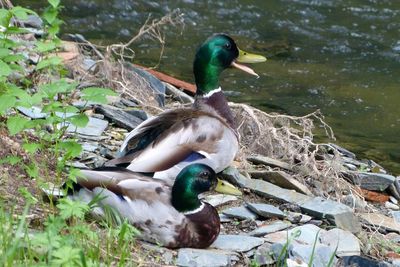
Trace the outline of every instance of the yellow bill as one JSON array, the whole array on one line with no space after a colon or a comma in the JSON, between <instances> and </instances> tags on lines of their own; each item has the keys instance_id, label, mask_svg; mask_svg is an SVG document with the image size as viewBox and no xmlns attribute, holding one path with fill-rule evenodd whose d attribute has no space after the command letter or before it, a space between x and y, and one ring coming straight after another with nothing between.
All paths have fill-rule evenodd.
<instances>
[{"instance_id":1,"label":"yellow bill","mask_svg":"<svg viewBox=\"0 0 400 267\"><path fill-rule=\"evenodd\" d=\"M229 182L218 179L218 182L216 187L215 190L216 191L220 193L232 195L236 195L238 196L242 195L242 192L230 183Z\"/></svg>"},{"instance_id":2,"label":"yellow bill","mask_svg":"<svg viewBox=\"0 0 400 267\"><path fill-rule=\"evenodd\" d=\"M239 49L239 55L237 59L231 64L231 66L241 70L255 76L259 77L258 73L253 72L255 71L249 67L245 65L239 64L240 63L258 63L267 61L266 57L260 55L249 53Z\"/></svg>"}]
</instances>

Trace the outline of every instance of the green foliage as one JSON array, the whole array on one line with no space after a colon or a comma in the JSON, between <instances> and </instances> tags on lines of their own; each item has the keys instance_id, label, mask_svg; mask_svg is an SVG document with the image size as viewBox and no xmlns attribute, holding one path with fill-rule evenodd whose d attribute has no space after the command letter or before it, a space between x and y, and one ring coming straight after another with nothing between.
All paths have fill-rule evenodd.
<instances>
[{"instance_id":1,"label":"green foliage","mask_svg":"<svg viewBox=\"0 0 400 267\"><path fill-rule=\"evenodd\" d=\"M17 135L19 140L23 140L22 147L26 153L26 157L10 155L0 159L0 164L6 164L26 170L26 177L11 177L17 179L34 179L32 182L42 185L46 188L50 188L49 181L58 185L63 183L70 184L76 181L79 170L67 166L69 162L82 153L82 147L73 136L65 134L68 126L85 127L90 120L82 111L71 105L71 95L87 102L105 103L107 95L117 95L111 89L94 87L77 90L78 83L65 79L66 71L61 59L53 54L59 49L61 42L57 36L62 21L58 17L61 8L59 0L48 0L49 4L41 16L45 24L45 38L34 42L32 48L28 48L21 43L17 37L27 31L12 21L25 19L36 12L19 6L9 9L0 9L0 115L11 136ZM59 200L55 206L50 202L43 205L50 206L44 225L34 230L28 224L31 205L43 204L38 196L32 194L32 188L20 187L17 192L24 197L26 205L22 212L13 209L5 210L5 205L0 204L0 266L96 266L133 265L130 255L135 245L134 238L138 233L137 229L119 218L118 225L105 223L102 228L85 222L85 216L91 208L97 206L96 202L88 204L66 198ZM19 52L23 49L28 54L37 52L40 60L31 73L27 73L26 66L33 64ZM31 119L18 112L21 107L37 111L44 116L40 119ZM44 75L49 82L38 85L33 78ZM117 218L115 211L113 217Z\"/></svg>"},{"instance_id":2,"label":"green foliage","mask_svg":"<svg viewBox=\"0 0 400 267\"><path fill-rule=\"evenodd\" d=\"M61 218L65 219L69 219L70 218L75 217L79 219L83 219L86 212L89 211L89 206L85 203L78 201L73 201L68 198L65 198L60 200L58 205L57 206L59 209Z\"/></svg>"}]
</instances>

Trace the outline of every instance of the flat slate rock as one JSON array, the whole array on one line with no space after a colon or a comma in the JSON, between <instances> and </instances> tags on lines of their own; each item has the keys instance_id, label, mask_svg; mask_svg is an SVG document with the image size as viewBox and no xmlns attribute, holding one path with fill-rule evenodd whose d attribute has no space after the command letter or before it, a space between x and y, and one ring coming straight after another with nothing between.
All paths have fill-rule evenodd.
<instances>
[{"instance_id":1,"label":"flat slate rock","mask_svg":"<svg viewBox=\"0 0 400 267\"><path fill-rule=\"evenodd\" d=\"M301 210L303 212L319 219L328 219L338 227L353 233L358 233L361 229L360 223L353 213L352 209L345 205L331 200L327 200L320 197L311 197L294 191L281 188L271 183L262 180L254 179L246 179L245 187L262 196L275 199L286 202L293 203L300 206Z\"/></svg>"},{"instance_id":2,"label":"flat slate rock","mask_svg":"<svg viewBox=\"0 0 400 267\"><path fill-rule=\"evenodd\" d=\"M215 250L196 249L188 248L179 249L177 258L176 263L178 266L189 267L194 267L192 266L201 267L220 267L231 266L233 260L237 258L236 256L228 253Z\"/></svg>"},{"instance_id":3,"label":"flat slate rock","mask_svg":"<svg viewBox=\"0 0 400 267\"><path fill-rule=\"evenodd\" d=\"M143 120L132 114L127 111L107 105L100 105L95 107L95 112L102 114L108 119L115 123L117 125L123 128L130 130L132 130L138 126Z\"/></svg>"},{"instance_id":4,"label":"flat slate rock","mask_svg":"<svg viewBox=\"0 0 400 267\"><path fill-rule=\"evenodd\" d=\"M291 170L291 168L290 164L287 163L279 160L264 156L259 155L255 155L247 158L247 160L253 163L258 164L262 164L268 166L274 167L278 167L282 169Z\"/></svg>"},{"instance_id":5,"label":"flat slate rock","mask_svg":"<svg viewBox=\"0 0 400 267\"><path fill-rule=\"evenodd\" d=\"M290 222L284 221L275 221L267 225L264 225L254 230L249 233L250 236L254 236L259 237L264 236L268 234L280 231L288 228L292 225Z\"/></svg>"},{"instance_id":6,"label":"flat slate rock","mask_svg":"<svg viewBox=\"0 0 400 267\"><path fill-rule=\"evenodd\" d=\"M228 235L220 234L218 237L210 247L219 249L224 250L239 252L246 252L250 250L263 244L266 241L262 238L255 237L243 235Z\"/></svg>"},{"instance_id":7,"label":"flat slate rock","mask_svg":"<svg viewBox=\"0 0 400 267\"><path fill-rule=\"evenodd\" d=\"M165 102L165 96L166 88L164 84L157 78L142 68L137 67L132 64L128 63L125 63L124 66L129 70L134 72L143 78L149 84L149 88L154 91L156 99L159 105L159 106L163 107Z\"/></svg>"},{"instance_id":8,"label":"flat slate rock","mask_svg":"<svg viewBox=\"0 0 400 267\"><path fill-rule=\"evenodd\" d=\"M84 127L77 127L71 124L69 124L67 128L67 132L75 132L79 134L90 136L101 136L104 131L107 127L108 126L108 122L107 121L91 117L89 117L89 121L87 125Z\"/></svg>"},{"instance_id":9,"label":"flat slate rock","mask_svg":"<svg viewBox=\"0 0 400 267\"><path fill-rule=\"evenodd\" d=\"M252 179L250 179L240 173L238 169L232 166L230 166L224 170L223 171L221 174L224 179L233 184L240 187L244 187L247 181Z\"/></svg>"},{"instance_id":10,"label":"flat slate rock","mask_svg":"<svg viewBox=\"0 0 400 267\"><path fill-rule=\"evenodd\" d=\"M238 200L238 198L237 197L232 195L219 194L215 194L213 195L209 195L204 198L204 201L215 207L217 207L226 203Z\"/></svg>"},{"instance_id":11,"label":"flat slate rock","mask_svg":"<svg viewBox=\"0 0 400 267\"><path fill-rule=\"evenodd\" d=\"M294 243L289 246L289 257L294 260L300 259L304 262L309 263L311 262L311 257L313 256L312 266L315 267L327 266L335 252L335 247L331 247L321 244L317 244L314 249L314 245L310 245L298 244ZM336 266L336 258L334 256L333 264L330 266Z\"/></svg>"},{"instance_id":12,"label":"flat slate rock","mask_svg":"<svg viewBox=\"0 0 400 267\"><path fill-rule=\"evenodd\" d=\"M47 113L43 113L41 112L42 110L41 108L34 106L30 107L32 108L21 107L23 106L19 106L17 107L18 111L19 111L26 116L31 118L34 119L39 119L47 117L48 114Z\"/></svg>"},{"instance_id":13,"label":"flat slate rock","mask_svg":"<svg viewBox=\"0 0 400 267\"><path fill-rule=\"evenodd\" d=\"M166 93L173 96L173 99L178 101L182 103L192 103L194 102L194 98L188 95L174 86L168 83L162 83L165 85L166 89Z\"/></svg>"},{"instance_id":14,"label":"flat slate rock","mask_svg":"<svg viewBox=\"0 0 400 267\"><path fill-rule=\"evenodd\" d=\"M344 256L339 260L338 267L348 267L352 266L359 267L385 267L394 266L385 262L359 256Z\"/></svg>"},{"instance_id":15,"label":"flat slate rock","mask_svg":"<svg viewBox=\"0 0 400 267\"><path fill-rule=\"evenodd\" d=\"M285 216L285 214L278 208L272 205L267 204L263 203L246 203L247 207L252 211L262 217L267 218L275 217L280 218L284 218Z\"/></svg>"},{"instance_id":16,"label":"flat slate rock","mask_svg":"<svg viewBox=\"0 0 400 267\"><path fill-rule=\"evenodd\" d=\"M268 243L264 243L264 244L258 247L254 254L254 260L258 265L259 266L269 266L274 263L276 262L276 261L273 256L272 245Z\"/></svg>"},{"instance_id":17,"label":"flat slate rock","mask_svg":"<svg viewBox=\"0 0 400 267\"><path fill-rule=\"evenodd\" d=\"M395 221L394 219L381 214L373 213L361 213L360 215L362 219L363 219L368 223L371 225L376 226L374 227L379 228L381 227L389 231L393 231L399 233L400 233L400 224Z\"/></svg>"},{"instance_id":18,"label":"flat slate rock","mask_svg":"<svg viewBox=\"0 0 400 267\"><path fill-rule=\"evenodd\" d=\"M276 185L286 189L291 189L304 194L311 196L313 196L312 192L304 185L299 182L288 174L282 171L273 171L264 170L260 171L253 171L248 173L254 178L257 178L262 179Z\"/></svg>"},{"instance_id":19,"label":"flat slate rock","mask_svg":"<svg viewBox=\"0 0 400 267\"><path fill-rule=\"evenodd\" d=\"M339 257L356 255L360 255L360 246L359 241L356 236L349 232L338 228L335 228L328 231L321 233L320 237L321 243L332 247L337 248L336 254Z\"/></svg>"},{"instance_id":20,"label":"flat slate rock","mask_svg":"<svg viewBox=\"0 0 400 267\"><path fill-rule=\"evenodd\" d=\"M243 206L239 206L241 207L234 207L226 209L222 211L223 214L229 217L234 218L245 220L248 219L253 220L257 219L257 215L245 207Z\"/></svg>"},{"instance_id":21,"label":"flat slate rock","mask_svg":"<svg viewBox=\"0 0 400 267\"><path fill-rule=\"evenodd\" d=\"M394 176L386 174L381 173L363 172L358 172L355 178L354 179L354 183L360 186L361 188L369 190L378 191L382 191L386 190L389 186L393 184L396 178Z\"/></svg>"}]
</instances>

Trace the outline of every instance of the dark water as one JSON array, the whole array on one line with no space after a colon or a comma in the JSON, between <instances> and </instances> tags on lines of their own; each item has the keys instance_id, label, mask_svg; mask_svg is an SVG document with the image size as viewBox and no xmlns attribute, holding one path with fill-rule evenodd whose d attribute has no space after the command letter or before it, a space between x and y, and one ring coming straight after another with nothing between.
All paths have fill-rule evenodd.
<instances>
[{"instance_id":1,"label":"dark water","mask_svg":"<svg viewBox=\"0 0 400 267\"><path fill-rule=\"evenodd\" d=\"M166 28L166 49L159 66L160 70L185 80L193 81L191 66L196 47L210 35L216 32L226 32L233 36L241 48L270 56L269 62L253 66L261 76L258 80L237 71L226 72L223 76L223 89L241 92L236 96L231 96L230 100L250 103L267 111L275 111L300 116L320 108L335 132L339 143L365 157L374 159L395 173L400 175L400 0L298 0L196 1L192 0L174 1L95 0L89 1L66 0L62 2L65 7L62 16L65 21L64 32L84 34L88 39L98 43L122 42L133 35L151 13L155 17L159 17L178 7L185 15L185 28ZM159 44L145 40L135 45L138 63L150 66L158 64ZM23 4L39 9L42 1L14 1Z\"/></svg>"}]
</instances>

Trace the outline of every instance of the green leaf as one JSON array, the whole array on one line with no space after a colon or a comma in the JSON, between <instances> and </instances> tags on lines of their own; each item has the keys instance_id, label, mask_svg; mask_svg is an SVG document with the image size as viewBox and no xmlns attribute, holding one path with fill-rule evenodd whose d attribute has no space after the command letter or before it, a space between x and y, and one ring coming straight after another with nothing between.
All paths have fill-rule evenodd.
<instances>
[{"instance_id":1,"label":"green leaf","mask_svg":"<svg viewBox=\"0 0 400 267\"><path fill-rule=\"evenodd\" d=\"M55 20L57 18L58 12L56 9L52 8L46 8L42 16L47 22L47 23L51 25Z\"/></svg>"},{"instance_id":2,"label":"green leaf","mask_svg":"<svg viewBox=\"0 0 400 267\"><path fill-rule=\"evenodd\" d=\"M10 95L3 95L1 96L0 97L0 114L4 114L9 108L14 107L14 106L16 102L16 98L14 96Z\"/></svg>"},{"instance_id":3,"label":"green leaf","mask_svg":"<svg viewBox=\"0 0 400 267\"><path fill-rule=\"evenodd\" d=\"M52 257L55 257L54 258L50 263L51 266L80 266L80 255L81 250L75 247L76 248L69 246L65 245L52 252Z\"/></svg>"},{"instance_id":4,"label":"green leaf","mask_svg":"<svg viewBox=\"0 0 400 267\"><path fill-rule=\"evenodd\" d=\"M13 117L9 117L7 121L7 126L10 133L10 135L14 135L24 129L26 124L29 120L25 118L18 116L11 116Z\"/></svg>"},{"instance_id":5,"label":"green leaf","mask_svg":"<svg viewBox=\"0 0 400 267\"><path fill-rule=\"evenodd\" d=\"M38 201L38 199L31 194L26 187L22 187L18 189L19 193L24 197L26 201L32 204L36 204Z\"/></svg>"},{"instance_id":6,"label":"green leaf","mask_svg":"<svg viewBox=\"0 0 400 267\"><path fill-rule=\"evenodd\" d=\"M48 0L49 4L54 8L57 8L59 6L60 2L60 0Z\"/></svg>"},{"instance_id":7,"label":"green leaf","mask_svg":"<svg viewBox=\"0 0 400 267\"><path fill-rule=\"evenodd\" d=\"M22 161L22 158L17 156L8 156L2 159L0 159L0 164L7 164L14 165Z\"/></svg>"},{"instance_id":8,"label":"green leaf","mask_svg":"<svg viewBox=\"0 0 400 267\"><path fill-rule=\"evenodd\" d=\"M49 99L53 99L56 94L61 93L68 93L75 89L78 83L74 82L70 83L62 79L62 80L57 81L52 83L41 85L39 88L39 92L41 92L46 95Z\"/></svg>"},{"instance_id":9,"label":"green leaf","mask_svg":"<svg viewBox=\"0 0 400 267\"><path fill-rule=\"evenodd\" d=\"M6 56L8 56L11 52L12 51L6 48L0 48L0 59Z\"/></svg>"},{"instance_id":10,"label":"green leaf","mask_svg":"<svg viewBox=\"0 0 400 267\"><path fill-rule=\"evenodd\" d=\"M28 33L30 32L26 29L14 26L11 26L7 28L6 33L9 34L17 34Z\"/></svg>"},{"instance_id":11,"label":"green leaf","mask_svg":"<svg viewBox=\"0 0 400 267\"><path fill-rule=\"evenodd\" d=\"M40 41L36 42L37 51L40 52L47 52L53 50L57 48L57 46L55 42L47 42Z\"/></svg>"},{"instance_id":12,"label":"green leaf","mask_svg":"<svg viewBox=\"0 0 400 267\"><path fill-rule=\"evenodd\" d=\"M2 76L6 76L10 75L12 71L11 69L4 61L0 60L0 77Z\"/></svg>"},{"instance_id":13,"label":"green leaf","mask_svg":"<svg viewBox=\"0 0 400 267\"><path fill-rule=\"evenodd\" d=\"M30 178L35 179L39 177L39 167L35 164L33 163L25 166L25 170L29 176Z\"/></svg>"},{"instance_id":14,"label":"green leaf","mask_svg":"<svg viewBox=\"0 0 400 267\"><path fill-rule=\"evenodd\" d=\"M12 54L14 55L10 55L3 57L3 61L6 62L15 62L20 61L25 59L23 55L19 54Z\"/></svg>"},{"instance_id":15,"label":"green leaf","mask_svg":"<svg viewBox=\"0 0 400 267\"><path fill-rule=\"evenodd\" d=\"M37 65L36 68L36 70L40 70L47 67L52 66L60 65L62 62L62 58L61 58L57 56L54 56L49 58L41 60Z\"/></svg>"},{"instance_id":16,"label":"green leaf","mask_svg":"<svg viewBox=\"0 0 400 267\"><path fill-rule=\"evenodd\" d=\"M60 199L59 204L57 204L57 207L60 211L60 216L64 219L68 219L74 217L79 219L83 219L86 212L89 211L89 207L87 204L80 201L74 201L68 198L67 198Z\"/></svg>"},{"instance_id":17,"label":"green leaf","mask_svg":"<svg viewBox=\"0 0 400 267\"><path fill-rule=\"evenodd\" d=\"M19 19L24 20L28 19L28 14L37 14L34 11L24 8L20 6L16 6L11 9L10 10L10 11L13 15Z\"/></svg>"},{"instance_id":18,"label":"green leaf","mask_svg":"<svg viewBox=\"0 0 400 267\"><path fill-rule=\"evenodd\" d=\"M84 127L88 124L89 120L88 116L84 114L80 114L70 117L67 118L67 121L71 122L75 126L83 128Z\"/></svg>"},{"instance_id":19,"label":"green leaf","mask_svg":"<svg viewBox=\"0 0 400 267\"><path fill-rule=\"evenodd\" d=\"M23 147L28 153L33 154L38 150L43 147L42 146L42 145L38 143L25 143L24 142Z\"/></svg>"},{"instance_id":20,"label":"green leaf","mask_svg":"<svg viewBox=\"0 0 400 267\"><path fill-rule=\"evenodd\" d=\"M0 9L0 25L4 27L8 28L8 27L10 23L10 21L12 17L12 15L10 11L5 9Z\"/></svg>"},{"instance_id":21,"label":"green leaf","mask_svg":"<svg viewBox=\"0 0 400 267\"><path fill-rule=\"evenodd\" d=\"M90 87L82 90L82 95L83 93L82 99L89 101L96 102L104 104L108 103L107 102L106 96L114 96L119 95L112 90L113 89L105 88L94 87Z\"/></svg>"},{"instance_id":22,"label":"green leaf","mask_svg":"<svg viewBox=\"0 0 400 267\"><path fill-rule=\"evenodd\" d=\"M59 144L60 146L60 148L64 149L67 156L71 157L71 158L79 156L82 151L82 146L78 143L74 141L63 141Z\"/></svg>"}]
</instances>

